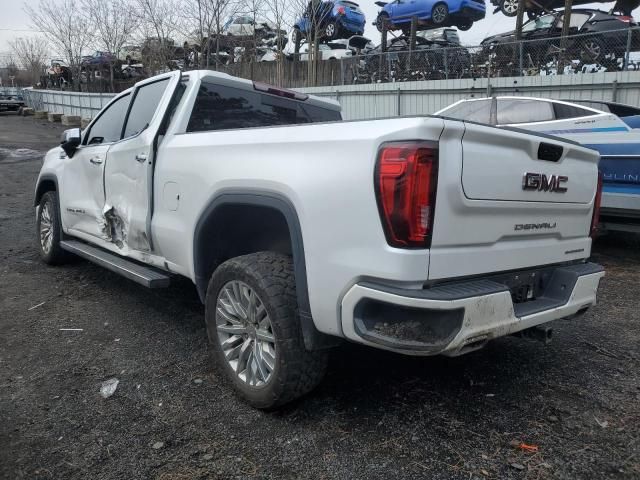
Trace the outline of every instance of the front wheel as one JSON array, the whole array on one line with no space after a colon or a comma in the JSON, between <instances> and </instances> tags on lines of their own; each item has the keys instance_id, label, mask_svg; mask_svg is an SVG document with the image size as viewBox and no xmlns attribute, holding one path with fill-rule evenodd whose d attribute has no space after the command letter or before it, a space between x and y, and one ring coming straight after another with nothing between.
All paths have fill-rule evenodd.
<instances>
[{"instance_id":1,"label":"front wheel","mask_svg":"<svg viewBox=\"0 0 640 480\"><path fill-rule=\"evenodd\" d=\"M60 243L62 236L61 224L58 203L57 191L48 191L43 194L39 203L37 210L36 225L38 240L39 252L42 259L45 263L52 265L56 265L65 263L69 260L70 254L61 248Z\"/></svg>"},{"instance_id":2,"label":"front wheel","mask_svg":"<svg viewBox=\"0 0 640 480\"><path fill-rule=\"evenodd\" d=\"M435 25L443 25L447 21L449 16L449 12L447 4L443 3L438 3L433 7L431 17L432 23Z\"/></svg>"},{"instance_id":3,"label":"front wheel","mask_svg":"<svg viewBox=\"0 0 640 480\"><path fill-rule=\"evenodd\" d=\"M499 6L500 10L505 16L509 17L513 17L517 15L519 0L502 0Z\"/></svg>"},{"instance_id":4,"label":"front wheel","mask_svg":"<svg viewBox=\"0 0 640 480\"><path fill-rule=\"evenodd\" d=\"M219 266L212 276L207 289L205 316L209 341L215 357L216 368L225 375L242 398L255 408L272 409L291 401L311 391L323 378L326 368L328 355L326 351L306 351L299 321L292 257L272 252L260 252L231 259Z\"/></svg>"}]
</instances>

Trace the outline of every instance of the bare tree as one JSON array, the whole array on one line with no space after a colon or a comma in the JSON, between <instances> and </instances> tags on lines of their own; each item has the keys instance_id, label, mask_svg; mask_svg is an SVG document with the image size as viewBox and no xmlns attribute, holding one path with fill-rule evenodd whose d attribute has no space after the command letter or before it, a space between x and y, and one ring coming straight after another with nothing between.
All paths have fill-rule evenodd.
<instances>
[{"instance_id":1,"label":"bare tree","mask_svg":"<svg viewBox=\"0 0 640 480\"><path fill-rule=\"evenodd\" d=\"M30 17L32 25L38 30L42 32L46 38L58 53L62 54L72 70L76 85L80 90L80 84L79 80L81 67L82 56L91 41L93 33L91 28L79 12L80 6L77 0L41 0L36 8L28 4L24 9Z\"/></svg>"},{"instance_id":2,"label":"bare tree","mask_svg":"<svg viewBox=\"0 0 640 480\"><path fill-rule=\"evenodd\" d=\"M111 92L115 92L114 83L114 70L122 49L130 40L136 25L136 21L131 3L125 0L81 0L86 15L96 34L95 42L99 49L111 54L109 58L110 81Z\"/></svg>"},{"instance_id":3,"label":"bare tree","mask_svg":"<svg viewBox=\"0 0 640 480\"><path fill-rule=\"evenodd\" d=\"M290 29L287 27L292 27L295 19L291 20L291 12L288 10L289 0L266 0L265 11L266 19L272 23L276 31L276 58L277 68L276 77L278 86L283 86L284 80L284 43L281 32Z\"/></svg>"},{"instance_id":4,"label":"bare tree","mask_svg":"<svg viewBox=\"0 0 640 480\"><path fill-rule=\"evenodd\" d=\"M227 19L233 17L240 12L243 5L239 0L191 0L183 5L187 18L187 24L191 30L193 36L200 47L200 53L199 66L206 69L213 64L218 69L221 63L222 51L228 54L231 60L234 54L235 39L223 35L224 24Z\"/></svg>"},{"instance_id":5,"label":"bare tree","mask_svg":"<svg viewBox=\"0 0 640 480\"><path fill-rule=\"evenodd\" d=\"M327 13L327 6L329 5L321 0L290 0L288 3L290 16L295 23L298 19L303 19L307 25L305 32L293 27L292 41L296 43L295 53L298 54L298 48L303 39L307 42L307 86L314 86L316 82L317 72L317 67L320 59L319 42L323 38L322 25L322 19Z\"/></svg>"},{"instance_id":6,"label":"bare tree","mask_svg":"<svg viewBox=\"0 0 640 480\"><path fill-rule=\"evenodd\" d=\"M145 65L151 74L166 69L175 55L174 35L180 30L180 24L183 18L180 14L182 8L181 3L174 0L134 0L136 16L140 23L138 33L143 38L139 39L142 44L142 53Z\"/></svg>"},{"instance_id":7,"label":"bare tree","mask_svg":"<svg viewBox=\"0 0 640 480\"><path fill-rule=\"evenodd\" d=\"M45 63L49 53L49 48L45 39L39 36L19 38L9 42L9 43L21 67L27 72L31 83L35 84L39 81L44 69Z\"/></svg>"}]
</instances>

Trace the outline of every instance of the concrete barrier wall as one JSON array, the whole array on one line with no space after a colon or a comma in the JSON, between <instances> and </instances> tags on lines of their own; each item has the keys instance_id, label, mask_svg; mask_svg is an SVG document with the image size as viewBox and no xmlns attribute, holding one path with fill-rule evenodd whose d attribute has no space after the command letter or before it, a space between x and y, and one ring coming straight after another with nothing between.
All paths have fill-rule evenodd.
<instances>
[{"instance_id":1,"label":"concrete barrier wall","mask_svg":"<svg viewBox=\"0 0 640 480\"><path fill-rule=\"evenodd\" d=\"M517 95L563 99L589 99L614 101L640 106L640 71L629 71L553 76L543 76L444 80L306 88L296 89L307 93L336 99L342 104L344 118L350 120L379 118L393 116L430 114L463 98L482 97L489 95ZM24 89L24 96L28 105L37 110L80 116L84 118L91 118L113 98L113 94L82 93L76 92Z\"/></svg>"}]
</instances>

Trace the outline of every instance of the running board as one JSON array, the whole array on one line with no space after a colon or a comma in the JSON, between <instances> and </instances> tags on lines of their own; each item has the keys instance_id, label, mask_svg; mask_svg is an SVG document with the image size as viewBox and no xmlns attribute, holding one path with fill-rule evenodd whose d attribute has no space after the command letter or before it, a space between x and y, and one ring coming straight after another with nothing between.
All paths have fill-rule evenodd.
<instances>
[{"instance_id":1,"label":"running board","mask_svg":"<svg viewBox=\"0 0 640 480\"><path fill-rule=\"evenodd\" d=\"M170 282L170 277L166 274L156 269L136 263L124 258L99 248L74 240L60 241L61 248L92 262L133 281L149 288L159 288L168 287Z\"/></svg>"}]
</instances>

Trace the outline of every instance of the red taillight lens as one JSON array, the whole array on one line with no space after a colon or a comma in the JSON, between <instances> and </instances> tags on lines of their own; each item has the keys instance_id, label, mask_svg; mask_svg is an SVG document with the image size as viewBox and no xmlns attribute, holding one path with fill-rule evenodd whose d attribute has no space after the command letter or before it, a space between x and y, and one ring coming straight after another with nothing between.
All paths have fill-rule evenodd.
<instances>
[{"instance_id":1,"label":"red taillight lens","mask_svg":"<svg viewBox=\"0 0 640 480\"><path fill-rule=\"evenodd\" d=\"M375 183L378 205L387 241L391 246L405 248L429 248L432 230L437 182L438 153L437 144L426 142L395 142L382 145L379 151L375 175Z\"/></svg>"},{"instance_id":2,"label":"red taillight lens","mask_svg":"<svg viewBox=\"0 0 640 480\"><path fill-rule=\"evenodd\" d=\"M630 23L634 21L633 17L629 16L616 16L615 18L620 21L626 23Z\"/></svg>"},{"instance_id":3,"label":"red taillight lens","mask_svg":"<svg viewBox=\"0 0 640 480\"><path fill-rule=\"evenodd\" d=\"M338 15L344 15L345 13L345 7L343 6L338 6L336 10Z\"/></svg>"},{"instance_id":4,"label":"red taillight lens","mask_svg":"<svg viewBox=\"0 0 640 480\"><path fill-rule=\"evenodd\" d=\"M594 201L594 206L591 225L590 234L591 238L595 237L598 231L600 210L601 201L603 184L603 177L601 171L598 174L598 179L596 195Z\"/></svg>"}]
</instances>

